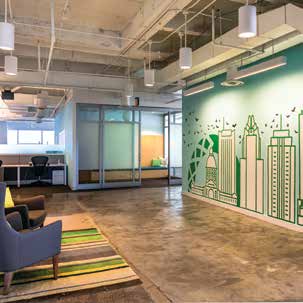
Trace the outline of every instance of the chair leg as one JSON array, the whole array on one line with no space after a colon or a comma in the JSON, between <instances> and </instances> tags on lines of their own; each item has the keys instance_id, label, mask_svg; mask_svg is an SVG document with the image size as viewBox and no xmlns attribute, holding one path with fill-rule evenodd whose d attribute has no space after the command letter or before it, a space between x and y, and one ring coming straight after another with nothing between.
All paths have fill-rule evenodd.
<instances>
[{"instance_id":1,"label":"chair leg","mask_svg":"<svg viewBox=\"0 0 303 303\"><path fill-rule=\"evenodd\" d=\"M53 269L54 279L57 280L58 278L58 272L59 258L59 254L54 256L53 257Z\"/></svg>"},{"instance_id":2,"label":"chair leg","mask_svg":"<svg viewBox=\"0 0 303 303\"><path fill-rule=\"evenodd\" d=\"M13 278L14 272L7 272L5 273L4 274L4 284L3 295L8 295L9 293L10 286Z\"/></svg>"}]
</instances>

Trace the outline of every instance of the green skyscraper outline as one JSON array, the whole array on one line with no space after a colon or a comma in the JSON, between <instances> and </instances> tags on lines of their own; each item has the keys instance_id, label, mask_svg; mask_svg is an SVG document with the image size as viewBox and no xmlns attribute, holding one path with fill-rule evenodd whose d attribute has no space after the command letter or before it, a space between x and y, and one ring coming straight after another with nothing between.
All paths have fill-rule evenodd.
<instances>
[{"instance_id":1,"label":"green skyscraper outline","mask_svg":"<svg viewBox=\"0 0 303 303\"><path fill-rule=\"evenodd\" d=\"M245 160L247 161L247 136L257 137L256 143L257 141L256 152L256 166L258 161L262 161L262 210L263 211L259 212L256 210L251 209L247 207L247 190L246 191L246 207L241 206L242 201L241 200L241 194L240 197L240 207L247 210L257 213L262 214L264 214L264 202L265 204L264 197L264 180L265 176L264 165L264 159L261 158L261 138L259 130L259 128L256 122L255 117L252 113L251 115L248 115L248 120L245 127L244 128L242 146L242 158L240 158L240 175L241 173L241 160ZM246 165L246 167L245 174L246 172L245 182L247 182L248 171ZM257 183L256 181L255 185L256 201L257 199ZM241 183L242 181L242 176L240 176ZM257 168L256 167L256 172L257 172ZM247 189L247 185L246 184L246 189ZM257 175L256 173L256 177L257 179ZM257 201L254 202L257 203ZM247 162L246 163L247 166Z\"/></svg>"},{"instance_id":2,"label":"green skyscraper outline","mask_svg":"<svg viewBox=\"0 0 303 303\"><path fill-rule=\"evenodd\" d=\"M279 147L279 145L273 145L269 144L267 147L267 215L272 218L279 220L286 221L284 222L296 223L296 213L297 215L296 202L296 147L293 143L293 138L290 134L290 129L282 129L282 115L280 115L280 130L278 131L287 131L288 135L289 136L280 136L278 137L274 136L275 130L273 131L273 135L270 139L270 140L274 138L283 139L290 138L291 140L291 145L286 146L293 147L293 151L294 155L293 156L294 162L293 164L294 172L293 187L294 185L293 192L294 190L293 196L294 206L293 204L294 210L294 217L293 221L284 219L279 217L273 216L270 214L269 209L270 200L269 197L271 189L269 185L270 183L270 175L269 170L270 172L269 165L270 163L269 158L270 148L274 148L272 147L277 146ZM279 184L277 184L276 188L278 193L279 193L281 189L285 191L285 186L279 186ZM277 169L279 173L279 177L281 174L281 168ZM282 203L277 202L277 209ZM283 180L283 184L285 185L285 180ZM277 194L278 198L281 196ZM277 210L277 213L279 213L279 210ZM291 188L291 186L288 187ZM272 193L271 196L273 196ZM281 145L284 146L286 145ZM289 195L291 198L290 194Z\"/></svg>"},{"instance_id":3,"label":"green skyscraper outline","mask_svg":"<svg viewBox=\"0 0 303 303\"><path fill-rule=\"evenodd\" d=\"M301 119L299 118L303 117L303 110L301 110L301 111L298 115L298 137L299 161L299 195L297 201L297 224L301 226L303 225L303 216L299 214L300 209L301 210L303 211L303 193L301 190L301 182L303 182L302 173L303 175L303 168L301 167L302 163L301 152L303 151L302 148L301 144L303 144L303 142L301 142L302 129L301 124ZM299 222L302 221L302 223Z\"/></svg>"},{"instance_id":4,"label":"green skyscraper outline","mask_svg":"<svg viewBox=\"0 0 303 303\"><path fill-rule=\"evenodd\" d=\"M218 185L217 183L219 198L221 194L225 195L230 196L231 199L236 199L235 204L223 201L220 199L218 199L219 202L224 203L235 206L238 206L238 200L236 184L236 176L237 172L236 165L236 148L235 144L236 138L235 133L235 129L225 129L225 120L223 116L223 126L222 130L219 130L218 133L219 146L218 155L218 165L217 169L218 175ZM230 131L231 135L230 136L232 141L234 154L232 155L234 164L233 167L233 176L232 174L233 181L227 181L230 182L234 182L234 193L230 193L222 191L220 187L220 159L222 155L223 151L220 150L220 139L222 135L221 134L225 131ZM229 183L228 184L228 188L229 186L233 186ZM231 179L226 177L228 176L224 176L224 178ZM225 162L228 159L224 159ZM236 195L233 198L232 195Z\"/></svg>"}]
</instances>

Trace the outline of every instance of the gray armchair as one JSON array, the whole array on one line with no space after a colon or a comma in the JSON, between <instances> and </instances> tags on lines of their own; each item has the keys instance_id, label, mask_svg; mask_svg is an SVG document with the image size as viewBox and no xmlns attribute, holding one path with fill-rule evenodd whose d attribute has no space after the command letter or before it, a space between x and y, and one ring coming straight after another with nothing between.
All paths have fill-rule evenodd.
<instances>
[{"instance_id":1,"label":"gray armchair","mask_svg":"<svg viewBox=\"0 0 303 303\"><path fill-rule=\"evenodd\" d=\"M57 279L58 273L58 256L61 250L62 221L55 222L45 227L35 230L31 230L24 233L19 233L10 226L6 220L4 209L4 206L6 187L5 183L0 183L0 272L4 272L4 287L3 294L8 294L13 275L15 271L47 259L51 257L53 258L54 279Z\"/></svg>"}]
</instances>

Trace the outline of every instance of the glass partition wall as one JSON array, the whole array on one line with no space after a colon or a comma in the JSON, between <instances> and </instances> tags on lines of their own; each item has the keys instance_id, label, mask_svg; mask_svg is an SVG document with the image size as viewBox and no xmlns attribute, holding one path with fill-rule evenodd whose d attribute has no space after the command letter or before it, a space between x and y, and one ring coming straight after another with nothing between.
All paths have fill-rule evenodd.
<instances>
[{"instance_id":1,"label":"glass partition wall","mask_svg":"<svg viewBox=\"0 0 303 303\"><path fill-rule=\"evenodd\" d=\"M80 104L77 107L77 142L78 164L78 189L86 189L129 186L138 186L141 184L140 149L140 112L135 110L109 108L104 106Z\"/></svg>"},{"instance_id":2,"label":"glass partition wall","mask_svg":"<svg viewBox=\"0 0 303 303\"><path fill-rule=\"evenodd\" d=\"M117 110L109 109L104 111L103 144L104 157L103 158L103 164L104 186L109 187L125 185L140 185L139 156L139 133L140 129L139 124L139 118L140 114L138 111L126 110Z\"/></svg>"},{"instance_id":3,"label":"glass partition wall","mask_svg":"<svg viewBox=\"0 0 303 303\"><path fill-rule=\"evenodd\" d=\"M168 177L170 185L178 184L182 184L182 112L173 112L168 114L164 116L165 140L165 156L168 160L169 172L169 177Z\"/></svg>"},{"instance_id":4,"label":"glass partition wall","mask_svg":"<svg viewBox=\"0 0 303 303\"><path fill-rule=\"evenodd\" d=\"M102 179L101 174L101 147L101 132L102 128L101 111L100 107L94 106L86 106L79 105L77 109L77 129L78 151L78 181L80 189L82 185L92 185L90 187L94 188L96 184L98 188L101 183ZM87 188L87 186L83 186L83 188Z\"/></svg>"},{"instance_id":5,"label":"glass partition wall","mask_svg":"<svg viewBox=\"0 0 303 303\"><path fill-rule=\"evenodd\" d=\"M95 189L115 187L134 186L141 186L141 110L118 107L113 107L101 105L77 104L77 158L78 184L77 189ZM181 184L182 180L182 113L178 112L165 112L160 110L164 115L164 139L165 159L168 165L168 178L169 184Z\"/></svg>"}]
</instances>

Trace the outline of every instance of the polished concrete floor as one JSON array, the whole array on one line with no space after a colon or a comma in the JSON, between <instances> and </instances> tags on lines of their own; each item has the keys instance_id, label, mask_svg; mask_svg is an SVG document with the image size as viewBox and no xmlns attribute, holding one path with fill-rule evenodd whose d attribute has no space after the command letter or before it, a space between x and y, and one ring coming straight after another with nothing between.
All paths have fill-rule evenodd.
<instances>
[{"instance_id":1,"label":"polished concrete floor","mask_svg":"<svg viewBox=\"0 0 303 303\"><path fill-rule=\"evenodd\" d=\"M88 212L117 249L128 261L143 279L145 288L156 302L165 302L246 301L303 301L303 234L291 231L227 210L187 197L182 197L180 187L154 188L111 190L87 192L51 194L48 198L47 206L50 214L71 214L77 212Z\"/></svg>"}]
</instances>

